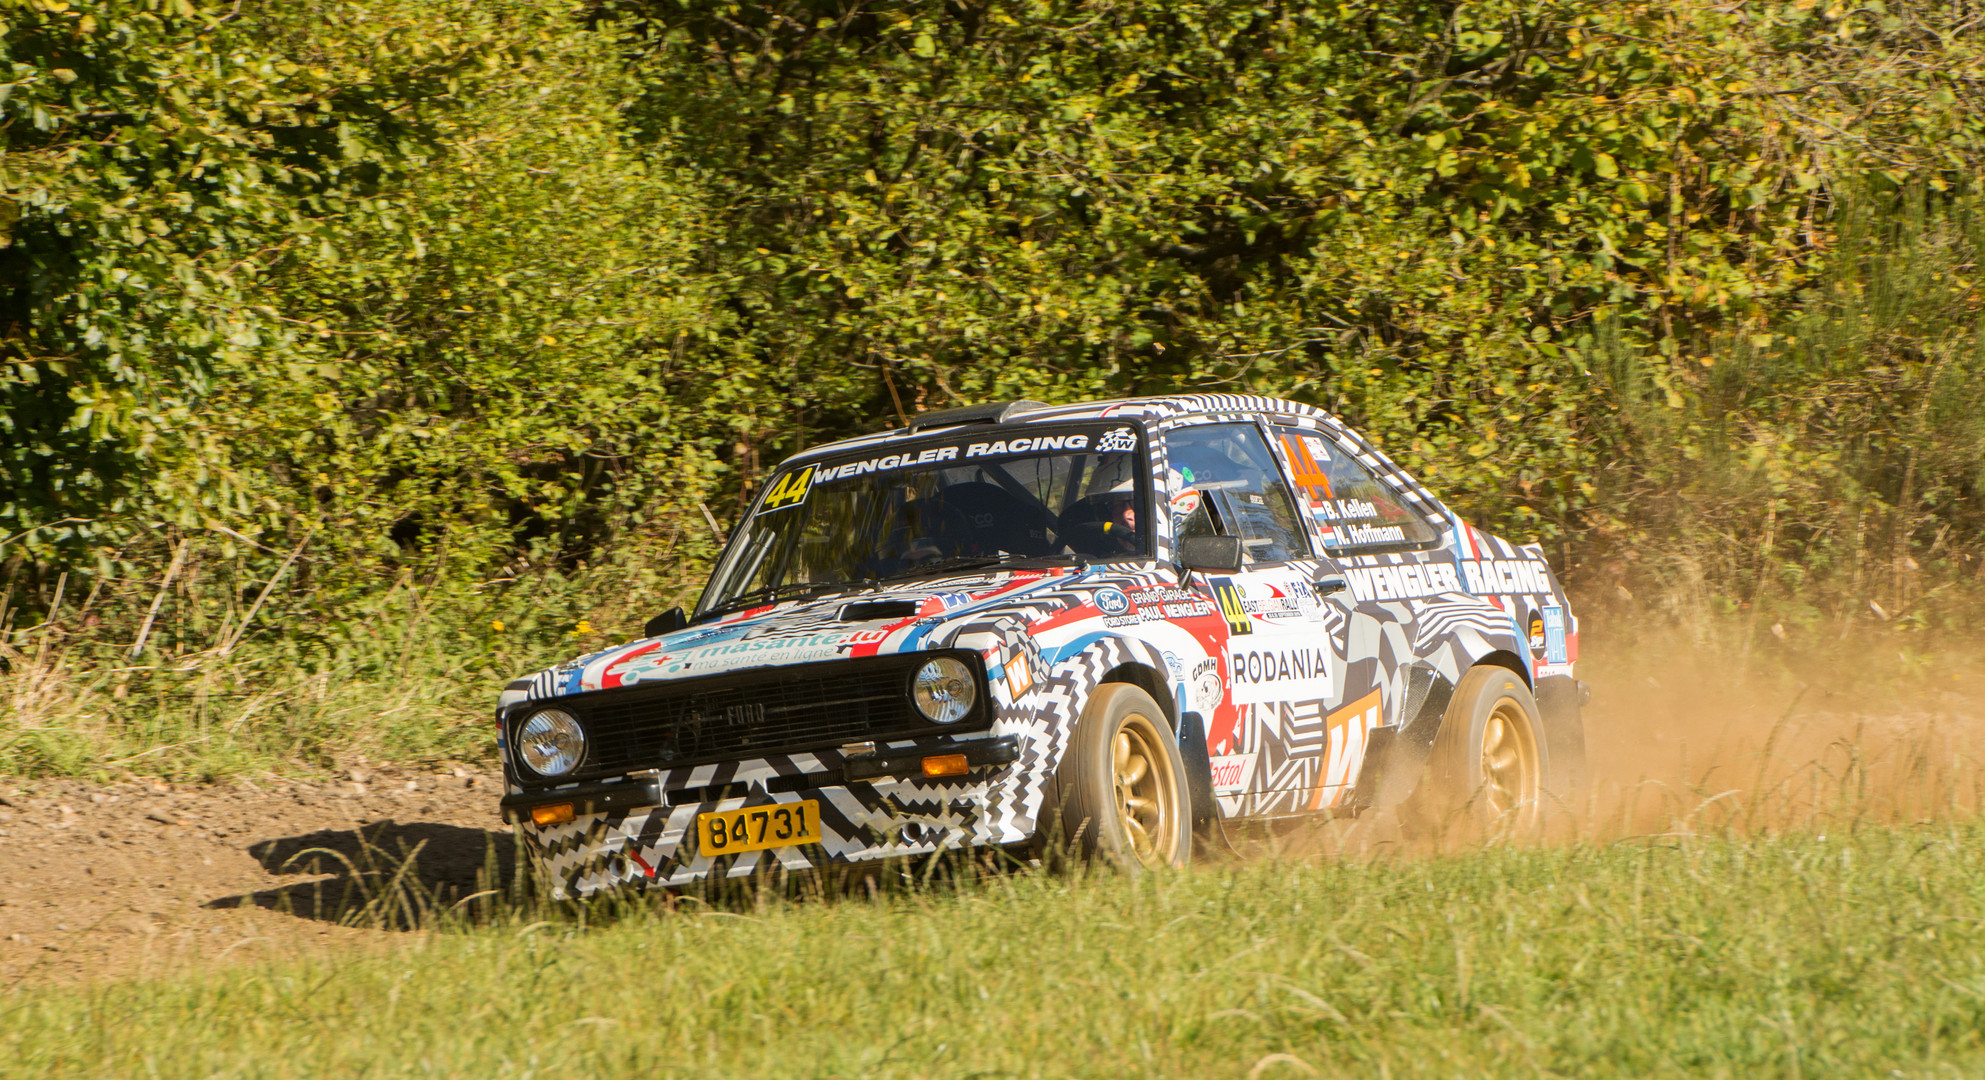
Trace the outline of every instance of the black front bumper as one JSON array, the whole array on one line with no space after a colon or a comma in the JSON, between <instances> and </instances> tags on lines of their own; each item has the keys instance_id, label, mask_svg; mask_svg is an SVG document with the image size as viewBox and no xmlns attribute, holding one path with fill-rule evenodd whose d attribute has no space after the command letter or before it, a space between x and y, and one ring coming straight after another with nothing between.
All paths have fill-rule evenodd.
<instances>
[{"instance_id":1,"label":"black front bumper","mask_svg":"<svg viewBox=\"0 0 1985 1080\"><path fill-rule=\"evenodd\" d=\"M572 786L567 788L507 794L500 801L499 808L504 821L513 823L529 819L531 810L537 807L571 803L575 817L613 811L660 805L666 802L660 779L656 777L637 777Z\"/></svg>"},{"instance_id":2,"label":"black front bumper","mask_svg":"<svg viewBox=\"0 0 1985 1080\"><path fill-rule=\"evenodd\" d=\"M907 747L878 749L847 756L841 768L816 773L775 777L765 787L778 791L818 789L894 776L919 774L925 757L961 755L970 769L1011 764L1019 758L1019 739L1010 735L989 739L923 742ZM651 775L621 778L560 788L508 794L500 800L500 811L505 822L528 821L533 808L571 803L574 817L646 807L708 801L745 794L748 785L737 783L664 791L660 777Z\"/></svg>"}]
</instances>

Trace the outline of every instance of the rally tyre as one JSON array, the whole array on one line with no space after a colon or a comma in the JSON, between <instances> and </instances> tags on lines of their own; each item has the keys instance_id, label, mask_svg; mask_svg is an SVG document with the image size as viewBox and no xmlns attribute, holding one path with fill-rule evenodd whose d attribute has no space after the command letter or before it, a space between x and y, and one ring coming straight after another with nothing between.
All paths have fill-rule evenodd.
<instances>
[{"instance_id":1,"label":"rally tyre","mask_svg":"<svg viewBox=\"0 0 1985 1080\"><path fill-rule=\"evenodd\" d=\"M1166 715L1144 691L1130 684L1112 683L1101 685L1076 725L1070 748L1055 777L1060 835L1056 837L1070 855L1112 864L1132 872L1185 866L1192 855L1191 802L1184 764Z\"/></svg>"},{"instance_id":2,"label":"rally tyre","mask_svg":"<svg viewBox=\"0 0 1985 1080\"><path fill-rule=\"evenodd\" d=\"M1531 828L1541 821L1550 762L1543 724L1536 701L1523 679L1507 668L1481 664L1468 670L1455 690L1429 754L1426 772L1412 800L1411 815L1420 825L1443 829L1459 826Z\"/></svg>"}]
</instances>

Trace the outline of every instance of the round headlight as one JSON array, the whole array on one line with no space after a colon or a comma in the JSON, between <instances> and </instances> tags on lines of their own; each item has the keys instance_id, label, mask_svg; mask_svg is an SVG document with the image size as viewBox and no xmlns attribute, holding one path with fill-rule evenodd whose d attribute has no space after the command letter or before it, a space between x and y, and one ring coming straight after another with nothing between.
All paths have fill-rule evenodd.
<instances>
[{"instance_id":1,"label":"round headlight","mask_svg":"<svg viewBox=\"0 0 1985 1080\"><path fill-rule=\"evenodd\" d=\"M916 674L912 683L912 694L918 710L931 721L942 724L954 723L969 714L975 700L976 686L971 671L961 661L948 657L940 657L925 664Z\"/></svg>"},{"instance_id":2,"label":"round headlight","mask_svg":"<svg viewBox=\"0 0 1985 1080\"><path fill-rule=\"evenodd\" d=\"M532 715L518 729L517 741L519 757L525 765L540 776L551 777L562 775L575 769L585 756L586 735L578 721L567 712L557 709L545 709Z\"/></svg>"}]
</instances>

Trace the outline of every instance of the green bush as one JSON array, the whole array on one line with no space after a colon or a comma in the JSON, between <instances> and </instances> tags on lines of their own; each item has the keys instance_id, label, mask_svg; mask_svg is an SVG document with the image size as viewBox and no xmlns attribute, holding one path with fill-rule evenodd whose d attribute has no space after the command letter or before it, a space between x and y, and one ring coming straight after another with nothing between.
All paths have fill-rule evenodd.
<instances>
[{"instance_id":1,"label":"green bush","mask_svg":"<svg viewBox=\"0 0 1985 1080\"><path fill-rule=\"evenodd\" d=\"M266 655L262 678L376 680L337 659L352 633L410 595L461 656L433 670L486 694L489 667L553 659L582 620L622 628L685 594L752 488L791 450L957 402L1237 389L1289 395L1345 414L1487 528L1548 543L1576 582L1665 598L1676 612L1744 611L1740 635L1879 621L1941 627L1975 594L1980 543L1975 192L1981 160L1980 36L1958 10L1935 4L1373 3L1039 0L681 3L676 0L220 2L7 0L0 233L0 652L16 690L53 662L135 710L165 671ZM522 653L497 650L480 629L547 595L562 627Z\"/></svg>"}]
</instances>

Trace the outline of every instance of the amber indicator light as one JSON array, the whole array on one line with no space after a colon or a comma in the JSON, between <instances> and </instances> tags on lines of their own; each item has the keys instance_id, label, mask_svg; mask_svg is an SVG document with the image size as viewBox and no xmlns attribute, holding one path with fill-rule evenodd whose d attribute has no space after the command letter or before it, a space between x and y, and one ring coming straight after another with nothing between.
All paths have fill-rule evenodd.
<instances>
[{"instance_id":1,"label":"amber indicator light","mask_svg":"<svg viewBox=\"0 0 1985 1080\"><path fill-rule=\"evenodd\" d=\"M923 775L927 777L937 777L965 775L970 771L966 756L962 754L950 754L924 757L921 763Z\"/></svg>"},{"instance_id":2,"label":"amber indicator light","mask_svg":"<svg viewBox=\"0 0 1985 1080\"><path fill-rule=\"evenodd\" d=\"M574 807L570 802L533 807L530 812L532 821L538 826L543 827L571 822L574 818Z\"/></svg>"}]
</instances>

